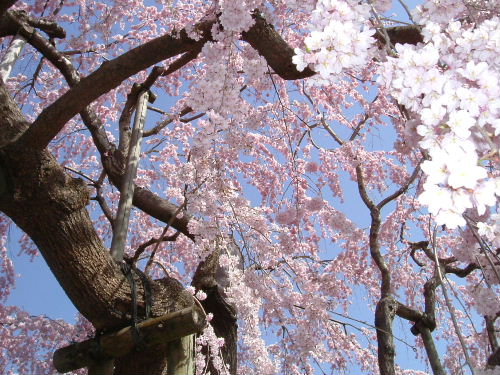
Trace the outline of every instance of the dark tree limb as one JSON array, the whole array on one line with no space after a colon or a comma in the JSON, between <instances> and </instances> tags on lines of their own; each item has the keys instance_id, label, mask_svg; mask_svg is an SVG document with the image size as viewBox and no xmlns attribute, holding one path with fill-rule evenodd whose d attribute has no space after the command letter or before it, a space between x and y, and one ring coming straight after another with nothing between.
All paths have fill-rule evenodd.
<instances>
[{"instance_id":1,"label":"dark tree limb","mask_svg":"<svg viewBox=\"0 0 500 375\"><path fill-rule=\"evenodd\" d=\"M40 30L47 34L48 37L53 38L65 38L66 36L65 30L55 22L47 18L40 18L32 17L22 10L6 11L0 17L0 37L11 35L14 35L19 32L26 40L30 37L24 32L27 30L19 30L19 22L32 33L35 28Z\"/></svg>"},{"instance_id":2,"label":"dark tree limb","mask_svg":"<svg viewBox=\"0 0 500 375\"><path fill-rule=\"evenodd\" d=\"M117 151L115 146L108 138L102 123L95 113L87 107L82 110L80 114L91 134L94 142L103 160L103 165L115 186L120 186L121 177L123 173L124 159L123 154ZM65 57L51 44L35 30L28 42L46 57L62 74L71 88L80 82L80 76L69 60ZM140 209L161 221L167 222L171 221L178 207L146 189L138 187L134 193L134 205ZM0 136L0 148L16 140L29 126L19 110L15 117L12 111L7 111L1 120L4 130ZM194 240L194 237L188 232L188 217L176 218L171 222L173 227ZM0 110L3 102L10 108L18 108L7 93L0 90ZM27 34L29 30L23 29L23 24L19 22L15 26ZM24 120L24 126L19 126Z\"/></svg>"},{"instance_id":3,"label":"dark tree limb","mask_svg":"<svg viewBox=\"0 0 500 375\"><path fill-rule=\"evenodd\" d=\"M292 58L295 54L294 50L282 38L276 31L273 25L269 23L259 14L256 11L253 16L255 23L248 31L242 33L242 39L247 42L264 57L271 68L282 78L286 80L293 80L305 78L315 75L316 73L307 67L301 72L296 69L296 65L292 62Z\"/></svg>"},{"instance_id":4,"label":"dark tree limb","mask_svg":"<svg viewBox=\"0 0 500 375\"><path fill-rule=\"evenodd\" d=\"M489 357L487 361L487 364L488 368L493 368L496 366L500 366L500 350L498 347Z\"/></svg>"},{"instance_id":5,"label":"dark tree limb","mask_svg":"<svg viewBox=\"0 0 500 375\"><path fill-rule=\"evenodd\" d=\"M398 43L401 44L410 44L415 45L419 43L423 42L423 37L421 33L421 27L416 25L410 25L406 26L402 26L390 27L385 28L385 30L389 36L390 42L394 45ZM380 44L385 44L385 39L383 35L380 31L377 31L374 36Z\"/></svg>"},{"instance_id":6,"label":"dark tree limb","mask_svg":"<svg viewBox=\"0 0 500 375\"><path fill-rule=\"evenodd\" d=\"M434 375L446 375L446 374L440 360L439 355L434 344L434 341L432 336L431 331L427 326L420 321L419 321L414 325L419 332L423 342L430 365Z\"/></svg>"},{"instance_id":7,"label":"dark tree limb","mask_svg":"<svg viewBox=\"0 0 500 375\"><path fill-rule=\"evenodd\" d=\"M492 352L495 352L499 347L499 345L496 333L495 322L497 318L498 317L491 317L487 315L485 316L484 316L488 338ZM500 366L500 362L499 360L499 364Z\"/></svg>"}]
</instances>

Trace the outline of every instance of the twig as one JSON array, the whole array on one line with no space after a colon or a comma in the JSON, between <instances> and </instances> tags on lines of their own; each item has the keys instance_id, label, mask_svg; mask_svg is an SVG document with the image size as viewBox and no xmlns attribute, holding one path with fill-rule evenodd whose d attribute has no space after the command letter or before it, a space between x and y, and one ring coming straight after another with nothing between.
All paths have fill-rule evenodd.
<instances>
[{"instance_id":1,"label":"twig","mask_svg":"<svg viewBox=\"0 0 500 375\"><path fill-rule=\"evenodd\" d=\"M135 263L146 249L148 247L152 245L157 243L158 241L171 242L176 241L180 233L178 230L174 235L163 237L162 239L158 238L152 238L149 240L140 245L135 252L133 257L128 260L132 263Z\"/></svg>"}]
</instances>

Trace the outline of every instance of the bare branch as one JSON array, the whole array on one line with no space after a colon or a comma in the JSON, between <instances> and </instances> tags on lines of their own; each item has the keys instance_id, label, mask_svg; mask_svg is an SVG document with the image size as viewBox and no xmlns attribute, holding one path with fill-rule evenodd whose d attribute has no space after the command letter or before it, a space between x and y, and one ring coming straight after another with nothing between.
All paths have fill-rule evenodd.
<instances>
[{"instance_id":1,"label":"bare branch","mask_svg":"<svg viewBox=\"0 0 500 375\"><path fill-rule=\"evenodd\" d=\"M356 165L356 171L358 190L361 197L366 206L368 207L370 211L378 209L374 202L370 199L366 190L365 182L364 181L363 170L361 164Z\"/></svg>"},{"instance_id":2,"label":"bare branch","mask_svg":"<svg viewBox=\"0 0 500 375\"><path fill-rule=\"evenodd\" d=\"M178 230L174 235L169 236L165 236L161 238L152 238L149 240L140 245L136 250L134 254L131 258L126 258L127 262L131 263L129 264L134 264L140 257L145 250L150 246L162 241L165 242L171 242L176 241L180 233Z\"/></svg>"},{"instance_id":3,"label":"bare branch","mask_svg":"<svg viewBox=\"0 0 500 375\"><path fill-rule=\"evenodd\" d=\"M386 204L392 201L400 196L407 191L411 184L414 182L420 171L420 166L423 160L424 159L420 160L407 182L402 186L395 192L384 199L378 204L377 203L377 207L379 210L383 208Z\"/></svg>"},{"instance_id":4,"label":"bare branch","mask_svg":"<svg viewBox=\"0 0 500 375\"><path fill-rule=\"evenodd\" d=\"M13 10L11 11L5 12L3 16L0 15L0 36L15 35L18 31L18 24L21 23L26 28L33 32L34 27L46 33L51 38L65 38L66 34L63 28L53 21L47 18L40 18L32 17L22 10ZM0 13L1 15L1 9L2 5L0 5ZM22 36L26 38L26 35Z\"/></svg>"},{"instance_id":5,"label":"bare branch","mask_svg":"<svg viewBox=\"0 0 500 375\"><path fill-rule=\"evenodd\" d=\"M157 134L164 128L172 122L174 121L175 117L176 116L169 116L169 117L153 128L149 130L144 133L144 137L152 136L153 135ZM178 117L181 117L193 111L191 107L185 107L178 115Z\"/></svg>"}]
</instances>

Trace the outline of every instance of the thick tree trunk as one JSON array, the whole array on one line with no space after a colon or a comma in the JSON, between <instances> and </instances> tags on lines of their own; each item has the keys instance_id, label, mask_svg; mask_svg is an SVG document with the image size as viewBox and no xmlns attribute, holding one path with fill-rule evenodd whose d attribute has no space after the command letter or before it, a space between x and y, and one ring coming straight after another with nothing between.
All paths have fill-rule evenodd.
<instances>
[{"instance_id":1,"label":"thick tree trunk","mask_svg":"<svg viewBox=\"0 0 500 375\"><path fill-rule=\"evenodd\" d=\"M89 194L83 181L69 176L50 153L41 147L40 138L47 142L57 133L51 131L56 122L63 126L62 116L75 101L44 112L56 116L48 122L42 114L33 124L29 124L6 90L4 84L0 82L0 194L0 210L8 216L32 239L66 293L79 311L100 331L110 331L130 323L132 307L131 288L119 265L113 259L95 231L86 208L89 201ZM157 316L193 305L193 298L177 280L168 277L160 280L150 281L153 296L152 315ZM216 332L226 339L227 345L223 354L229 361L232 371L236 369L236 321L233 313L217 316L228 310L224 300L216 293L208 293L210 304L207 308L215 314L214 324ZM162 374L165 369L166 353L162 348L117 359L115 374L137 373L139 368L151 375ZM134 203L164 221L170 221L173 210L171 205L144 189L139 189L134 196ZM54 49L32 30L29 34L31 41L47 53L46 57L58 67L59 57ZM195 42L186 37L181 42L177 37L165 36L157 41L166 41L179 48L170 48L167 54L192 49L191 44L197 46L203 42ZM5 14L1 19L0 35L11 35L19 29L16 19ZM140 276L136 276L138 313L140 319L145 312L144 290ZM143 54L125 54L135 62L132 73L146 67ZM63 66L66 79L70 78L70 87L79 83L77 71ZM178 220L181 232L193 239L187 228L188 217ZM93 81L87 88L79 86L85 93L92 92L97 83ZM25 135L38 130L38 135L31 138ZM77 110L87 114L82 103ZM214 21L207 21L203 25L208 27ZM123 80L125 76L115 81L114 86ZM147 357L147 365L141 362ZM112 175L115 180L122 176ZM104 80L108 81L109 73Z\"/></svg>"},{"instance_id":2,"label":"thick tree trunk","mask_svg":"<svg viewBox=\"0 0 500 375\"><path fill-rule=\"evenodd\" d=\"M94 229L86 208L89 201L89 194L83 181L69 176L48 151L32 151L16 141L0 149L0 177L3 187L0 191L0 210L10 217L35 243L55 276L77 309L100 331L112 330L130 323L132 307L131 288L119 265L115 263ZM153 296L152 315L157 316L193 305L193 298L177 280L166 278L150 282ZM139 374L138 369L149 375L162 374L166 365L166 351L162 348L137 353L126 358L117 358L115 374ZM0 106L0 126L7 131L3 135L7 144L26 128L26 122L4 90L4 86L0 82L0 95L6 99ZM144 316L144 292L141 280L137 275L136 280L139 318Z\"/></svg>"},{"instance_id":3,"label":"thick tree trunk","mask_svg":"<svg viewBox=\"0 0 500 375\"><path fill-rule=\"evenodd\" d=\"M18 142L18 134L27 128L27 123L0 83L0 122L0 127L5 130L0 140L4 147L0 148L0 210L10 217L35 243L55 276L77 309L100 331L108 331L130 324L132 307L131 288L119 265L113 260L94 229L86 208L89 201L89 193L83 181L70 177L47 150L33 151ZM153 317L194 305L193 298L177 280L170 278L151 281L153 302L151 309ZM147 351L137 351L132 355L115 360L115 373L120 375L133 374L161 375L166 371L167 345ZM236 353L236 322L234 316L220 315L226 308L224 301L209 292L207 309L215 314L214 324L217 334L226 338L228 344L224 352L234 373ZM144 316L145 307L144 290L141 279L136 275L138 312L140 317Z\"/></svg>"}]
</instances>

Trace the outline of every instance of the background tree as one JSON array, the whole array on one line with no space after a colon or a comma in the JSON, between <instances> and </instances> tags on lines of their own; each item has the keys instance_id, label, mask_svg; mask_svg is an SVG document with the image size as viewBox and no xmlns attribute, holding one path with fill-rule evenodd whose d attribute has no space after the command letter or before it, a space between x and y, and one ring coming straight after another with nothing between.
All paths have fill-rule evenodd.
<instances>
[{"instance_id":1,"label":"background tree","mask_svg":"<svg viewBox=\"0 0 500 375\"><path fill-rule=\"evenodd\" d=\"M15 35L28 42L10 78L0 83L0 199L2 243L1 299L5 302L15 277L6 246L9 229L14 222L26 235L22 240L23 252L40 252L82 317L75 326L28 315L18 307L0 305L1 372L50 373L53 350L68 343L63 337L111 332L149 316L158 316L197 304L199 298L210 322L197 340L197 373L331 373L356 371L386 374L415 374L420 372L396 366L394 320L402 317L417 340L408 343L434 374L491 371L499 361L497 336L500 229L497 211L499 191L499 67L500 25L495 1L427 1L403 23L387 17L390 1L360 2L350 0L286 1L64 1L41 0L32 2L6 1L0 7L0 29L4 57ZM150 91L159 98L148 110L142 153L133 198L134 209L124 258L111 256L108 248L116 225L115 216L131 140L131 119L141 94ZM137 352L115 360L115 374L162 374L167 364L168 344ZM352 307L361 303L373 311L374 323L351 317Z\"/></svg>"}]
</instances>

